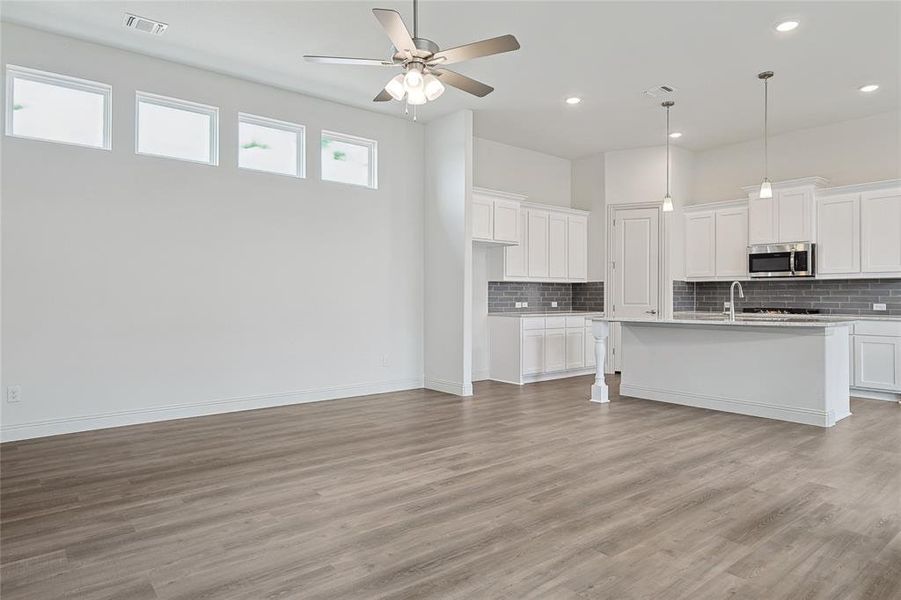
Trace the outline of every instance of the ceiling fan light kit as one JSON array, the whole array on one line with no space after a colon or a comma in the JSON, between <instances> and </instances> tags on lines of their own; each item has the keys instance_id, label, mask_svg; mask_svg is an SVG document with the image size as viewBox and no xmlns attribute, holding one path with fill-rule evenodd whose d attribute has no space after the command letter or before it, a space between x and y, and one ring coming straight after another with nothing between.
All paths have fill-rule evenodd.
<instances>
[{"instance_id":1,"label":"ceiling fan light kit","mask_svg":"<svg viewBox=\"0 0 901 600\"><path fill-rule=\"evenodd\" d=\"M492 92L494 88L444 67L447 65L475 58L518 50L520 46L514 35L505 35L443 50L433 41L418 37L418 0L413 0L413 31L412 35L396 10L373 8L373 13L392 42L395 52L389 60L378 59L305 55L306 61L316 63L400 67L404 72L391 79L373 101L382 102L391 100L404 101L410 105L421 105L440 97L449 85L481 98Z\"/></svg>"}]
</instances>

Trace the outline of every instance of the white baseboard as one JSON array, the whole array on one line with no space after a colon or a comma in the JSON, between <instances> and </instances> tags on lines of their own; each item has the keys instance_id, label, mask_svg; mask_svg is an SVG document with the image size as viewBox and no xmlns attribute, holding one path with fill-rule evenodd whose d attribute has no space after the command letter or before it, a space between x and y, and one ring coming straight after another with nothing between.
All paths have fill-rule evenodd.
<instances>
[{"instance_id":1,"label":"white baseboard","mask_svg":"<svg viewBox=\"0 0 901 600\"><path fill-rule=\"evenodd\" d=\"M665 402L681 405L722 411L824 427L829 427L851 414L837 415L822 410L780 406L732 398L725 398L709 396L693 393L664 390L626 384L620 384L620 395Z\"/></svg>"},{"instance_id":2,"label":"white baseboard","mask_svg":"<svg viewBox=\"0 0 901 600\"><path fill-rule=\"evenodd\" d=\"M473 382L489 380L490 378L490 373L487 369L483 371L474 371L472 374L472 380Z\"/></svg>"},{"instance_id":3,"label":"white baseboard","mask_svg":"<svg viewBox=\"0 0 901 600\"><path fill-rule=\"evenodd\" d=\"M58 418L0 427L0 441L5 442L100 429L217 414L352 397L423 388L423 378L409 378L342 386L338 386L271 394L240 397L89 415Z\"/></svg>"},{"instance_id":4,"label":"white baseboard","mask_svg":"<svg viewBox=\"0 0 901 600\"><path fill-rule=\"evenodd\" d=\"M466 384L459 382L430 377L424 377L423 386L427 389L438 391L459 396L473 396L472 383Z\"/></svg>"},{"instance_id":5,"label":"white baseboard","mask_svg":"<svg viewBox=\"0 0 901 600\"><path fill-rule=\"evenodd\" d=\"M531 375L523 375L523 383L530 383L553 380L572 377L588 375L595 375L597 370L593 367L586 368Z\"/></svg>"},{"instance_id":6,"label":"white baseboard","mask_svg":"<svg viewBox=\"0 0 901 600\"><path fill-rule=\"evenodd\" d=\"M851 396L860 398L881 400L895 402L901 402L901 394L896 393L871 390L867 390L851 387L850 392Z\"/></svg>"}]
</instances>

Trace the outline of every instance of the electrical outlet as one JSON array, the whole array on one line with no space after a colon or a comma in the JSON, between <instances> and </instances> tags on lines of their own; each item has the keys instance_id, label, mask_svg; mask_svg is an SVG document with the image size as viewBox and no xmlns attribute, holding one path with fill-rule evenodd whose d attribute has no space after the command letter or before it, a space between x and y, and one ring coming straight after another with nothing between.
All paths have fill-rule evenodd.
<instances>
[{"instance_id":1,"label":"electrical outlet","mask_svg":"<svg viewBox=\"0 0 901 600\"><path fill-rule=\"evenodd\" d=\"M7 387L7 403L16 403L21 402L21 385L11 385Z\"/></svg>"},{"instance_id":2,"label":"electrical outlet","mask_svg":"<svg viewBox=\"0 0 901 600\"><path fill-rule=\"evenodd\" d=\"M551 307L554 308L558 307L558 302L554 301L551 302Z\"/></svg>"},{"instance_id":3,"label":"electrical outlet","mask_svg":"<svg viewBox=\"0 0 901 600\"><path fill-rule=\"evenodd\" d=\"M873 306L873 310L876 311L885 311L887 310L886 305L885 303L874 303Z\"/></svg>"},{"instance_id":4,"label":"electrical outlet","mask_svg":"<svg viewBox=\"0 0 901 600\"><path fill-rule=\"evenodd\" d=\"M528 302L522 302L522 306L523 308L527 308L528 306Z\"/></svg>"},{"instance_id":5,"label":"electrical outlet","mask_svg":"<svg viewBox=\"0 0 901 600\"><path fill-rule=\"evenodd\" d=\"M384 367L388 367L390 363L388 354L383 354L381 357L381 366Z\"/></svg>"},{"instance_id":6,"label":"electrical outlet","mask_svg":"<svg viewBox=\"0 0 901 600\"><path fill-rule=\"evenodd\" d=\"M523 307L523 303L521 302L515 302L515 308L521 308Z\"/></svg>"},{"instance_id":7,"label":"electrical outlet","mask_svg":"<svg viewBox=\"0 0 901 600\"><path fill-rule=\"evenodd\" d=\"M723 304L723 310L724 312L728 312L729 311L731 307L731 303L727 301L724 301Z\"/></svg>"}]
</instances>

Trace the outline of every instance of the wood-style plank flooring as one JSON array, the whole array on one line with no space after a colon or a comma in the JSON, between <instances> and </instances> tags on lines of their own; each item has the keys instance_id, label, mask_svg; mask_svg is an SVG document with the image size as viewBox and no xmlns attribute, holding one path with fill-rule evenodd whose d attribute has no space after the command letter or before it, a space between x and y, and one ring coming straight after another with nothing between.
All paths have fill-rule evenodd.
<instances>
[{"instance_id":1,"label":"wood-style plank flooring","mask_svg":"<svg viewBox=\"0 0 901 600\"><path fill-rule=\"evenodd\" d=\"M477 384L474 398L463 399L423 390L167 422L6 444L0 447L0 555L3 599L353 599L357 598L524 599L896 599L901 598L901 407L891 402L852 400L853 416L831 430L619 397L614 379L610 406L587 403L590 376L518 387L490 382Z\"/></svg>"}]
</instances>

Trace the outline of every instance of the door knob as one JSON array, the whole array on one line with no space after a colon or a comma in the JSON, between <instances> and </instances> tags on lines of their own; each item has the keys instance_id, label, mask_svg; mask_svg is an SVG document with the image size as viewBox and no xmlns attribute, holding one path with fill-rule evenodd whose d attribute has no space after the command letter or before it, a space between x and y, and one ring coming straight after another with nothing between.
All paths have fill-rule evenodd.
<instances>
[{"instance_id":1,"label":"door knob","mask_svg":"<svg viewBox=\"0 0 901 600\"><path fill-rule=\"evenodd\" d=\"M646 311L645 310L646 314L650 314L654 315L658 313L657 312L656 309L651 309L653 310Z\"/></svg>"}]
</instances>

